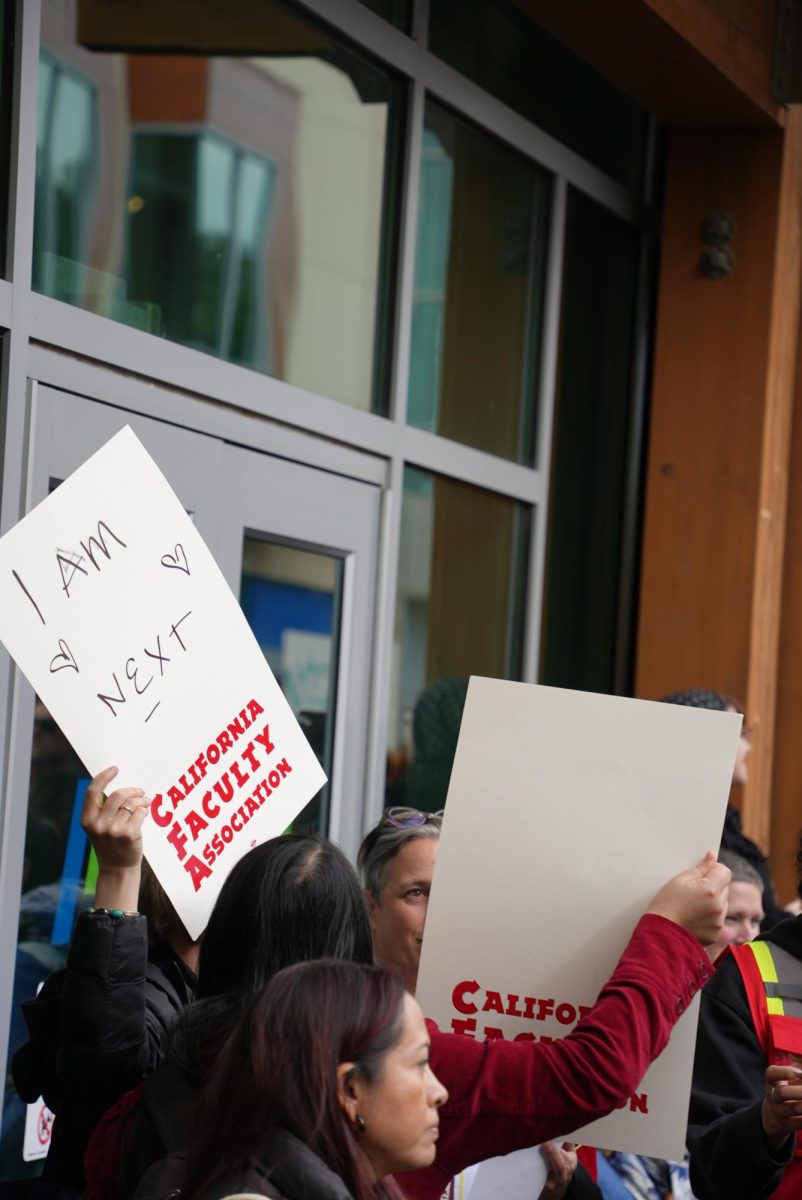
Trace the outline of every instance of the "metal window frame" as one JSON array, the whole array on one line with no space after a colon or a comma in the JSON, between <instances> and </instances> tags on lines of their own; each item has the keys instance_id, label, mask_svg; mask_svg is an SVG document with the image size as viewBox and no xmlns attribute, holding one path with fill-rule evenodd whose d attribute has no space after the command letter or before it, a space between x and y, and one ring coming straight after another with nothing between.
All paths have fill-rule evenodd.
<instances>
[{"instance_id":1,"label":"metal window frame","mask_svg":"<svg viewBox=\"0 0 802 1200\"><path fill-rule=\"evenodd\" d=\"M0 282L0 328L5 329L0 380L0 446L2 454L0 533L12 526L27 510L31 471L29 438L35 395L30 379L199 431L382 486L383 494L373 639L374 653L362 829L369 827L380 811L383 785L404 472L407 465L449 476L507 496L533 509L529 550L527 615L524 633L523 679L537 679L546 541L550 454L557 364L567 188L573 187L645 232L650 218L649 193L637 196L435 57L425 44L430 0L415 0L411 34L399 30L355 0L296 0L298 7L404 78L408 89L404 139L388 417L362 411L40 295L31 291L41 0L16 0L8 232L8 279ZM406 425L421 143L426 98L431 95L553 176L539 371L535 466L526 467ZM0 954L14 960L25 828L32 700L5 652L0 650L0 688L6 715L0 733ZM645 394L646 323L637 331L635 387ZM0 1038L8 1028L13 973L5 972L0 983ZM651 279L641 276L641 295L650 293Z\"/></svg>"}]
</instances>

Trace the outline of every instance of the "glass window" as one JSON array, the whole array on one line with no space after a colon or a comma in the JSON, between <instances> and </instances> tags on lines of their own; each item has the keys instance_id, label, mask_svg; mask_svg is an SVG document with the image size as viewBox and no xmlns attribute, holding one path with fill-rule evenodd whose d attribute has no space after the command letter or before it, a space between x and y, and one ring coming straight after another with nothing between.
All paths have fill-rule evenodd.
<instances>
[{"instance_id":1,"label":"glass window","mask_svg":"<svg viewBox=\"0 0 802 1200\"><path fill-rule=\"evenodd\" d=\"M549 524L542 630L541 681L551 685L603 692L627 691L630 681L618 677L617 657L626 660L632 648L619 646L618 618L621 582L621 554L632 409L631 370L638 255L638 233L581 194L570 190L567 213L560 343L552 455Z\"/></svg>"},{"instance_id":2,"label":"glass window","mask_svg":"<svg viewBox=\"0 0 802 1200\"><path fill-rule=\"evenodd\" d=\"M359 2L385 19L391 22L405 31L409 31L411 4L411 0L359 0Z\"/></svg>"},{"instance_id":3,"label":"glass window","mask_svg":"<svg viewBox=\"0 0 802 1200\"><path fill-rule=\"evenodd\" d=\"M426 108L422 153L407 418L410 423L501 456L525 463L533 462L535 409L544 282L549 188L548 177L512 150L430 101Z\"/></svg>"},{"instance_id":4,"label":"glass window","mask_svg":"<svg viewBox=\"0 0 802 1200\"><path fill-rule=\"evenodd\" d=\"M386 801L435 811L444 805L468 677L473 674L520 679L526 592L526 568L531 510L515 501L457 481L409 467L405 470L394 640Z\"/></svg>"},{"instance_id":5,"label":"glass window","mask_svg":"<svg viewBox=\"0 0 802 1200\"><path fill-rule=\"evenodd\" d=\"M10 1077L10 1060L28 1036L20 1004L32 997L50 972L64 965L75 921L79 912L92 903L98 864L79 822L88 779L80 761L43 704L36 699L22 888L2 1124L0 1128L0 1181L38 1176L49 1144L50 1116L41 1101L27 1106L16 1094ZM342 568L340 559L250 537L245 537L241 594L242 608L278 680L327 775L331 778ZM326 785L292 824L292 830L326 832L328 821L328 789Z\"/></svg>"},{"instance_id":6,"label":"glass window","mask_svg":"<svg viewBox=\"0 0 802 1200\"><path fill-rule=\"evenodd\" d=\"M642 176L648 115L626 96L525 15L511 0L431 0L429 45L434 54L626 186L637 190Z\"/></svg>"},{"instance_id":7,"label":"glass window","mask_svg":"<svg viewBox=\"0 0 802 1200\"><path fill-rule=\"evenodd\" d=\"M46 294L360 408L386 411L403 87L400 81L276 0L268 0L235 46L236 56L210 53L218 40L231 40L208 0L196 4L194 25L177 31L162 6L149 6L146 28L129 0L117 4L117 33L102 26L105 5L83 7L76 42L69 0L43 6L41 75L35 215L34 286Z\"/></svg>"},{"instance_id":8,"label":"glass window","mask_svg":"<svg viewBox=\"0 0 802 1200\"><path fill-rule=\"evenodd\" d=\"M240 597L242 609L266 658L327 777L331 779L342 578L342 561L334 557L249 536L245 537ZM328 832L328 783L293 822L293 831Z\"/></svg>"},{"instance_id":9,"label":"glass window","mask_svg":"<svg viewBox=\"0 0 802 1200\"><path fill-rule=\"evenodd\" d=\"M7 218L9 199L8 191L11 174L9 167L11 146L11 126L13 98L14 52L14 12L15 6L12 0L0 0L0 168L4 182L3 186L0 190L0 270L7 275Z\"/></svg>"},{"instance_id":10,"label":"glass window","mask_svg":"<svg viewBox=\"0 0 802 1200\"><path fill-rule=\"evenodd\" d=\"M142 328L163 326L170 338L247 366L258 366L270 372L273 361L269 323L263 319L266 309L260 258L262 240L275 202L275 165L214 134L156 134L145 132L133 135L127 277L132 295L160 296L162 302L142 304ZM152 252L168 234L173 250L169 256Z\"/></svg>"},{"instance_id":11,"label":"glass window","mask_svg":"<svg viewBox=\"0 0 802 1200\"><path fill-rule=\"evenodd\" d=\"M86 287L86 261L88 250L89 220L94 172L92 159L96 115L95 92L90 82L42 51L39 72L39 103L37 133L36 192L34 225L33 286L37 290L77 302Z\"/></svg>"},{"instance_id":12,"label":"glass window","mask_svg":"<svg viewBox=\"0 0 802 1200\"><path fill-rule=\"evenodd\" d=\"M21 1179L39 1176L49 1143L51 1117L42 1103L25 1104L14 1091L10 1070L12 1056L29 1037L20 1005L33 997L50 972L64 965L75 919L80 911L92 902L98 865L80 825L80 814L88 779L79 760L40 699L35 704L31 766L17 946L15 956L8 1057L0 1138L0 1180Z\"/></svg>"}]
</instances>

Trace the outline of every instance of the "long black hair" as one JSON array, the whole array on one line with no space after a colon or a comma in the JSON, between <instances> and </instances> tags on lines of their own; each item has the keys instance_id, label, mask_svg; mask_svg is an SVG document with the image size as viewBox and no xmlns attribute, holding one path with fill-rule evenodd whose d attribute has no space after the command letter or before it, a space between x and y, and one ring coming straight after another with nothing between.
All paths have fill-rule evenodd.
<instances>
[{"instance_id":1,"label":"long black hair","mask_svg":"<svg viewBox=\"0 0 802 1200\"><path fill-rule=\"evenodd\" d=\"M203 938L200 953L197 995L202 998L236 990L250 1002L279 970L294 963L325 957L368 963L373 961L371 934L364 897L354 869L336 844L312 835L292 834L274 838L251 850L233 868L220 893Z\"/></svg>"},{"instance_id":2,"label":"long black hair","mask_svg":"<svg viewBox=\"0 0 802 1200\"><path fill-rule=\"evenodd\" d=\"M266 1135L277 1128L295 1135L343 1180L354 1200L375 1200L377 1193L357 1144L358 1138L340 1107L337 1084L337 1064L347 1062L370 1083L378 1077L386 1057L402 1036L404 987L394 973L379 967L330 960L304 963L284 969L274 977L235 1028L206 1083L193 1141L184 1194L193 1200L224 1179L233 1187L247 1160L260 1160L260 1151L269 1155L263 1166L280 1170L287 1153L286 1144L271 1147ZM383 1197L401 1200L401 1190L389 1179L381 1189ZM279 1157L269 1162L271 1150Z\"/></svg>"},{"instance_id":3,"label":"long black hair","mask_svg":"<svg viewBox=\"0 0 802 1200\"><path fill-rule=\"evenodd\" d=\"M232 869L216 902L201 944L197 1000L182 1011L171 1027L167 1055L197 1088L204 1082L233 1026L276 973L292 964L325 957L365 964L373 963L372 940L366 903L355 870L335 844L315 836L297 834L278 836L249 851ZM145 1169L165 1152L154 1124L141 1105L134 1113L128 1129L118 1184L121 1197L132 1196Z\"/></svg>"},{"instance_id":4,"label":"long black hair","mask_svg":"<svg viewBox=\"0 0 802 1200\"><path fill-rule=\"evenodd\" d=\"M336 844L313 835L293 834L276 837L251 850L234 866L217 899L201 944L197 992L198 1000L181 1014L173 1028L170 1048L177 1059L193 1076L201 1071L219 1046L222 1037L278 971L293 964L320 958L342 959L365 964L373 963L372 939L365 899L356 872Z\"/></svg>"}]
</instances>

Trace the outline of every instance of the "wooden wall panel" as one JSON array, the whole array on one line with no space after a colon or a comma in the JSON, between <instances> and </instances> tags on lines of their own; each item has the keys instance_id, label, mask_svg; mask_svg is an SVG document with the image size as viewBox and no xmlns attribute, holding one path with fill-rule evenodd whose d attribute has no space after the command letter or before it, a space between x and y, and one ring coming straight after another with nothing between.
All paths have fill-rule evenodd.
<instances>
[{"instance_id":1,"label":"wooden wall panel","mask_svg":"<svg viewBox=\"0 0 802 1200\"><path fill-rule=\"evenodd\" d=\"M648 464L637 678L637 694L652 697L683 687L709 686L746 698L755 542L775 230L770 214L777 213L782 140L779 134L672 131L668 162ZM729 279L711 281L700 276L701 226L706 213L717 210L729 211L738 222L735 271Z\"/></svg>"},{"instance_id":2,"label":"wooden wall panel","mask_svg":"<svg viewBox=\"0 0 802 1200\"><path fill-rule=\"evenodd\" d=\"M782 125L785 111L775 103L770 89L776 0L605 0L605 4L593 4L586 0L515 0L519 8L642 106L669 124Z\"/></svg>"},{"instance_id":3,"label":"wooden wall panel","mask_svg":"<svg viewBox=\"0 0 802 1200\"><path fill-rule=\"evenodd\" d=\"M650 698L681 687L708 686L745 699L749 720L756 728L749 783L743 801L744 827L766 847L770 842L774 723L787 497L789 431L794 399L800 293L800 195L802 191L802 121L794 109L786 131L671 131L649 450L636 693ZM730 212L738 222L735 271L728 280L706 281L698 271L701 220L716 209Z\"/></svg>"},{"instance_id":4,"label":"wooden wall panel","mask_svg":"<svg viewBox=\"0 0 802 1200\"><path fill-rule=\"evenodd\" d=\"M775 726L775 745L771 818L772 825L771 856L772 871L781 899L787 902L796 892L795 854L802 825L802 755L800 751L800 731L802 727L802 355L798 361L793 429L791 437L787 518Z\"/></svg>"},{"instance_id":5,"label":"wooden wall panel","mask_svg":"<svg viewBox=\"0 0 802 1200\"><path fill-rule=\"evenodd\" d=\"M764 395L764 412L755 563L753 580L748 689L746 697L748 717L755 731L743 809L744 827L767 849L772 845L774 827L781 841L788 831L772 824L772 801L776 706L781 665L778 659L784 576L791 432L795 397L799 339L800 294L802 272L802 110L797 106L790 110L784 137L770 313L770 336ZM796 709L797 728L802 718L802 709Z\"/></svg>"}]
</instances>

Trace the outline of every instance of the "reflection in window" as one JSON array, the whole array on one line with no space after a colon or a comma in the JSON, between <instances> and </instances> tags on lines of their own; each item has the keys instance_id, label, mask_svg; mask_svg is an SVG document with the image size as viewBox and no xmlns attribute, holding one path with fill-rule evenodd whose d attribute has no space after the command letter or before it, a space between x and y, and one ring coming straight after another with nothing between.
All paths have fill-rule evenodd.
<instances>
[{"instance_id":1,"label":"reflection in window","mask_svg":"<svg viewBox=\"0 0 802 1200\"><path fill-rule=\"evenodd\" d=\"M433 130L424 127L422 146L419 212L416 248L412 325L412 349L410 363L407 420L414 426L433 432L438 431L439 403L442 374L443 330L453 187L453 165Z\"/></svg>"},{"instance_id":2,"label":"reflection in window","mask_svg":"<svg viewBox=\"0 0 802 1200\"><path fill-rule=\"evenodd\" d=\"M95 94L90 82L43 53L40 60L34 231L33 285L36 290L79 303L85 289L90 215L92 211L93 148L95 136Z\"/></svg>"},{"instance_id":3,"label":"reflection in window","mask_svg":"<svg viewBox=\"0 0 802 1200\"><path fill-rule=\"evenodd\" d=\"M0 1180L31 1178L40 1174L44 1152L40 1105L27 1105L17 1096L11 1080L10 1063L16 1050L29 1038L20 1004L35 997L39 986L52 971L64 965L75 920L79 912L92 901L98 864L79 822L87 780L83 766L44 705L37 698L35 706L26 831L8 1049L8 1060L0 1137Z\"/></svg>"},{"instance_id":4,"label":"reflection in window","mask_svg":"<svg viewBox=\"0 0 802 1200\"><path fill-rule=\"evenodd\" d=\"M642 177L648 116L626 96L533 21L512 0L431 0L429 45L434 54L626 186L637 189Z\"/></svg>"},{"instance_id":5,"label":"reflection in window","mask_svg":"<svg viewBox=\"0 0 802 1200\"><path fill-rule=\"evenodd\" d=\"M631 370L638 255L638 233L593 202L571 189L567 210L559 362L556 388L542 638L541 681L546 684L592 691L627 693L631 687L632 646L619 644L634 631L618 629L628 454L642 452L642 448L630 448L632 420Z\"/></svg>"},{"instance_id":6,"label":"reflection in window","mask_svg":"<svg viewBox=\"0 0 802 1200\"><path fill-rule=\"evenodd\" d=\"M513 460L532 463L534 452L534 422L545 263L545 245L549 188L545 176L526 160L472 126L431 103L426 108L421 171L407 420L412 424Z\"/></svg>"},{"instance_id":7,"label":"reflection in window","mask_svg":"<svg viewBox=\"0 0 802 1200\"><path fill-rule=\"evenodd\" d=\"M76 42L73 0L52 0L42 10L42 77L34 271L35 287L54 297L360 408L387 411L404 87L396 78L290 7L273 0L248 8L248 21L221 25L219 7L205 0L192 5L192 19L178 29L168 6L150 5L146 21L134 0L119 0L109 23L105 5L87 6L78 25L84 42ZM54 94L78 80L68 104ZM69 64L53 82L54 63ZM221 54L208 53L222 38Z\"/></svg>"},{"instance_id":8,"label":"reflection in window","mask_svg":"<svg viewBox=\"0 0 802 1200\"><path fill-rule=\"evenodd\" d=\"M0 164L5 185L0 190L0 272L7 273L7 214L9 198L11 139L13 100L15 37L14 33L16 5L10 0L0 0Z\"/></svg>"},{"instance_id":9,"label":"reflection in window","mask_svg":"<svg viewBox=\"0 0 802 1200\"><path fill-rule=\"evenodd\" d=\"M243 612L280 686L326 775L331 779L342 578L342 562L335 557L274 543L255 537L245 537L240 597ZM293 831L327 833L329 785L325 785L293 822Z\"/></svg>"},{"instance_id":10,"label":"reflection in window","mask_svg":"<svg viewBox=\"0 0 802 1200\"><path fill-rule=\"evenodd\" d=\"M386 799L389 804L408 803L435 811L443 806L468 675L474 674L520 679L530 513L524 505L473 486L408 467L405 472L395 623ZM425 770L412 767L416 753Z\"/></svg>"},{"instance_id":11,"label":"reflection in window","mask_svg":"<svg viewBox=\"0 0 802 1200\"><path fill-rule=\"evenodd\" d=\"M148 324L171 339L218 355L228 360L270 372L272 363L263 269L266 265L269 221L276 189L276 166L217 136L143 132L133 134L130 197L128 204L128 274L130 295L150 298L145 305L154 317Z\"/></svg>"},{"instance_id":12,"label":"reflection in window","mask_svg":"<svg viewBox=\"0 0 802 1200\"><path fill-rule=\"evenodd\" d=\"M364 6L375 12L380 16L408 32L411 6L411 0L359 0Z\"/></svg>"}]
</instances>

